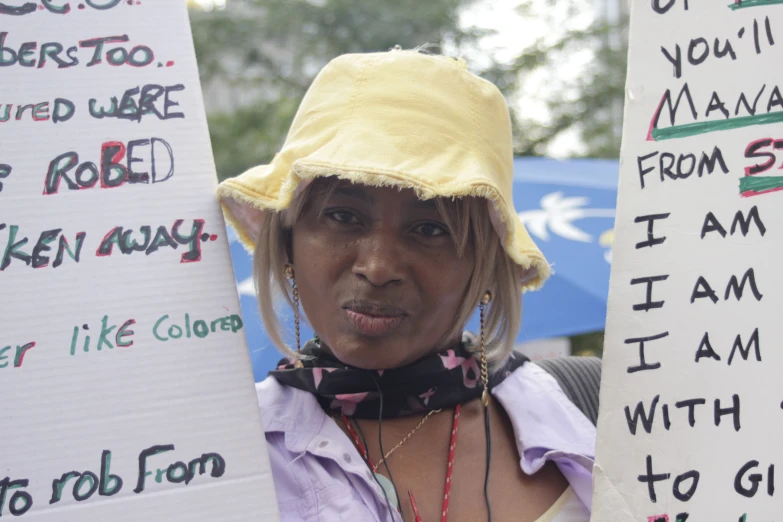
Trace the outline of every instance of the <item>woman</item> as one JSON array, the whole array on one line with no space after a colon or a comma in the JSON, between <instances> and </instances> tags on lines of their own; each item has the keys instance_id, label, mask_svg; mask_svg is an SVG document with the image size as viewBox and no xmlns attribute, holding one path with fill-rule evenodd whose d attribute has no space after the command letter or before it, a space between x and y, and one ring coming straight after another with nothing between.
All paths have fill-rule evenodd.
<instances>
[{"instance_id":1,"label":"woman","mask_svg":"<svg viewBox=\"0 0 783 522\"><path fill-rule=\"evenodd\" d=\"M549 266L516 217L511 201L512 169L511 129L507 106L498 88L467 71L463 61L396 49L386 53L344 55L329 63L313 82L298 111L282 151L268 164L222 183L219 190L226 214L246 244L255 248L254 271L262 314L268 334L287 358L257 388L282 521L443 521L586 522L589 517L594 426L568 399L552 377L511 350L520 324L522 290L539 288L549 274ZM295 313L296 352L284 344L271 294L280 289ZM300 312L305 315L318 336L300 349ZM482 314L478 337L461 333L477 306Z\"/></svg>"}]
</instances>

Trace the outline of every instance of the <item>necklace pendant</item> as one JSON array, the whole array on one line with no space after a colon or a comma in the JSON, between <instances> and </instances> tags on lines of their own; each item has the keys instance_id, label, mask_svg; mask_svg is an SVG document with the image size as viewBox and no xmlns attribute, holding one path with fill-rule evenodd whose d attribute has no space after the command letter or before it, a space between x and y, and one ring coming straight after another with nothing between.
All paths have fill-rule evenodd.
<instances>
[{"instance_id":1,"label":"necklace pendant","mask_svg":"<svg viewBox=\"0 0 783 522\"><path fill-rule=\"evenodd\" d=\"M380 484L382 488L385 493L388 500L395 508L399 510L400 506L399 501L394 486L390 480L385 476L379 473L373 473L375 480Z\"/></svg>"}]
</instances>

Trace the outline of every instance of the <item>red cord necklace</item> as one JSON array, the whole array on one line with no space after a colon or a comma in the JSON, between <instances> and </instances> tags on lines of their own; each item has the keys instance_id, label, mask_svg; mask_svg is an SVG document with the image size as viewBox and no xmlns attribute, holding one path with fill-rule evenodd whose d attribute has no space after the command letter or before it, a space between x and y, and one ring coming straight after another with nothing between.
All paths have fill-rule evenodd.
<instances>
[{"instance_id":1,"label":"red cord necklace","mask_svg":"<svg viewBox=\"0 0 783 522\"><path fill-rule=\"evenodd\" d=\"M453 466L455 455L455 448L459 423L460 409L460 405L455 406L451 436L445 484L441 522L447 522ZM361 455L373 472L376 478L386 492L387 496L396 498L396 494L393 486L387 477L376 472L376 468L373 464L369 456L367 449L361 441L349 420L345 415L342 415L342 420ZM413 492L409 490L408 494L415 517L415 522L422 522L422 519L418 511Z\"/></svg>"}]
</instances>

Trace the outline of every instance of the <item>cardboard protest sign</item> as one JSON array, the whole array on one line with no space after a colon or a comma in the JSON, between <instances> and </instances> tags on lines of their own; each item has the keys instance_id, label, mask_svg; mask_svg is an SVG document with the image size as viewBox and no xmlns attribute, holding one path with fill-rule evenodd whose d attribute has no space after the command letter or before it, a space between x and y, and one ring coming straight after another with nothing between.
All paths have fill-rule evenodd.
<instances>
[{"instance_id":1,"label":"cardboard protest sign","mask_svg":"<svg viewBox=\"0 0 783 522\"><path fill-rule=\"evenodd\" d=\"M685 0L633 0L619 196L599 420L593 521L598 522L737 522L776 521L783 511L775 472L783 473L783 382L778 375L783 365L783 352L778 346L783 334L783 273L779 267L783 251L783 92L783 6L779 0L696 2Z\"/></svg>"},{"instance_id":2,"label":"cardboard protest sign","mask_svg":"<svg viewBox=\"0 0 783 522\"><path fill-rule=\"evenodd\" d=\"M47 521L276 521L277 509L222 218L214 194L216 181L190 30L184 0L48 0L26 1L0 1L0 382L2 441L0 445L0 517Z\"/></svg>"}]
</instances>

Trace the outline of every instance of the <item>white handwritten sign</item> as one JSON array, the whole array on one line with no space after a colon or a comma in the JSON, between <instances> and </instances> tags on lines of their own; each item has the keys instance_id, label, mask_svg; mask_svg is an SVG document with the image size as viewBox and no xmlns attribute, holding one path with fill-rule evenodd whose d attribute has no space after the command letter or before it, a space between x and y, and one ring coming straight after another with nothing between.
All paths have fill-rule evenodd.
<instances>
[{"instance_id":1,"label":"white handwritten sign","mask_svg":"<svg viewBox=\"0 0 783 522\"><path fill-rule=\"evenodd\" d=\"M216 181L188 19L184 0L59 0L5 1L0 2L0 382L2 441L0 445L0 517L64 521L264 521L277 519L277 510L223 223L214 195Z\"/></svg>"},{"instance_id":2,"label":"white handwritten sign","mask_svg":"<svg viewBox=\"0 0 783 522\"><path fill-rule=\"evenodd\" d=\"M783 114L783 6L781 0L755 0L704 2L684 0L634 0L618 207L601 398L593 520L597 522L769 522L783 514L780 483L783 472L783 380L779 377L783 356L779 346L783 333L783 273L779 267L783 250Z\"/></svg>"}]
</instances>

